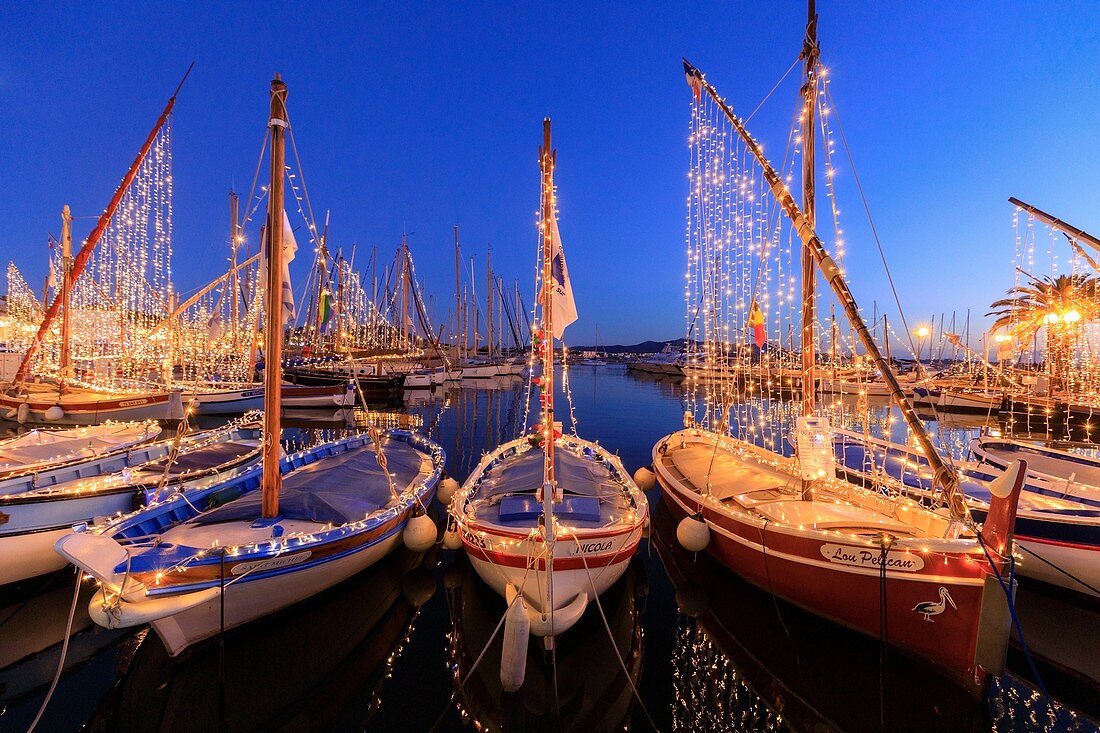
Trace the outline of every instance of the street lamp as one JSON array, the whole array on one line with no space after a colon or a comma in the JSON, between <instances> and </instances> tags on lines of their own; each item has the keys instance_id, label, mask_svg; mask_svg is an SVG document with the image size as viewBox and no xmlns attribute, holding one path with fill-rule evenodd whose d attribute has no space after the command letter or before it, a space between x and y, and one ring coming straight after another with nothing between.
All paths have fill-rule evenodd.
<instances>
[{"instance_id":1,"label":"street lamp","mask_svg":"<svg viewBox=\"0 0 1100 733\"><path fill-rule=\"evenodd\" d=\"M921 354L923 346L923 339L929 336L930 332L929 327L921 326L914 331L914 334L917 338L917 351L916 356L918 371L921 369Z\"/></svg>"}]
</instances>

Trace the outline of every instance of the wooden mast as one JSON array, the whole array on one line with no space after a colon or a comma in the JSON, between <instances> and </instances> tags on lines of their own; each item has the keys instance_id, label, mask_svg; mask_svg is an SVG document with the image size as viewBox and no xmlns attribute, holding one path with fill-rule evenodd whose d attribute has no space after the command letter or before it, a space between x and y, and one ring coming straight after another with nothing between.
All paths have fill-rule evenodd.
<instances>
[{"instance_id":1,"label":"wooden mast","mask_svg":"<svg viewBox=\"0 0 1100 733\"><path fill-rule=\"evenodd\" d=\"M698 69L684 59L684 69L690 83L696 85L710 96L732 125L756 159L772 192L790 219L804 246L811 254L855 329L866 351L872 358L890 389L891 396L918 442L934 473L934 481L942 487L954 512L961 516L965 511L965 505L958 496L958 478L954 470L945 463L937 451L922 421L918 418L911 402L905 395L894 373L884 358L862 319L858 307L838 265L828 253L813 227L805 217L777 172L764 155L759 145L750 135L740 120Z\"/></svg>"},{"instance_id":2,"label":"wooden mast","mask_svg":"<svg viewBox=\"0 0 1100 733\"><path fill-rule=\"evenodd\" d=\"M545 117L543 124L543 144L539 151L542 180L542 285L541 298L542 320L542 371L540 385L540 398L542 409L541 429L543 434L544 454L544 488L552 488L555 482L554 459L554 378L553 277L553 221L554 213L553 190L553 173L555 153L551 147L551 120Z\"/></svg>"},{"instance_id":3,"label":"wooden mast","mask_svg":"<svg viewBox=\"0 0 1100 733\"><path fill-rule=\"evenodd\" d=\"M487 342L487 355L491 360L494 350L494 328L493 281L491 263L491 244L487 244L486 278L486 306L487 310L486 314Z\"/></svg>"},{"instance_id":4,"label":"wooden mast","mask_svg":"<svg viewBox=\"0 0 1100 733\"><path fill-rule=\"evenodd\" d=\"M72 377L71 356L70 348L71 338L71 307L72 273L73 265L71 223L72 219L70 208L67 204L63 207L61 240L62 250L61 335L60 356L60 388L63 392L67 385L67 380Z\"/></svg>"},{"instance_id":5,"label":"wooden mast","mask_svg":"<svg viewBox=\"0 0 1100 733\"><path fill-rule=\"evenodd\" d=\"M554 561L556 538L556 525L553 508L556 491L556 482L554 462L555 444L554 399L553 255L554 243L554 194L553 173L555 154L551 146L551 121L547 116L543 123L543 144L539 151L542 176L542 293L542 370L540 386L540 399L542 410L542 420L544 463L544 476L541 492L542 514L541 528L546 555L545 591L544 614L549 614L553 629L554 597ZM548 650L553 649L554 635L546 635L543 646Z\"/></svg>"},{"instance_id":6,"label":"wooden mast","mask_svg":"<svg viewBox=\"0 0 1100 733\"><path fill-rule=\"evenodd\" d=\"M817 17L814 0L808 0L808 16L804 44L801 54L805 62L804 83L801 92L804 99L804 106L801 118L801 131L803 150L802 182L803 186L803 212L810 227L816 227L815 178L815 124L817 85L816 68L819 56L817 37ZM802 360L801 389L802 395L802 415L811 417L814 412L816 383L815 378L816 356L814 333L816 313L815 292L815 271L813 255L807 246L803 246L801 262L802 276L801 340Z\"/></svg>"},{"instance_id":7,"label":"wooden mast","mask_svg":"<svg viewBox=\"0 0 1100 733\"><path fill-rule=\"evenodd\" d=\"M240 231L239 216L239 198L235 191L230 190L229 195L231 219L231 280L230 285L231 303L230 320L233 337L234 352L239 351L239 303L240 297L239 288L238 259L240 246L243 241Z\"/></svg>"},{"instance_id":8,"label":"wooden mast","mask_svg":"<svg viewBox=\"0 0 1100 733\"><path fill-rule=\"evenodd\" d=\"M316 291L316 300L313 313L313 335L310 343L314 350L319 349L321 340L321 332L323 325L322 315L329 277L327 266L328 253L327 248L327 234L329 226L329 212L326 211L325 223L319 240L317 256L317 267L318 279Z\"/></svg>"},{"instance_id":9,"label":"wooden mast","mask_svg":"<svg viewBox=\"0 0 1100 733\"><path fill-rule=\"evenodd\" d=\"M1014 197L1009 197L1008 201L1019 208L1069 237L1088 244L1095 249L1100 250L1100 240L1086 232L1060 219Z\"/></svg>"},{"instance_id":10,"label":"wooden mast","mask_svg":"<svg viewBox=\"0 0 1100 733\"><path fill-rule=\"evenodd\" d=\"M270 86L270 100L271 162L267 224L268 260L267 264L265 341L263 467L262 486L262 517L268 519L278 516L279 491L281 487L280 456L281 422L281 368L283 332L282 299L283 221L285 159L285 133L289 125L286 108L287 88L277 73Z\"/></svg>"},{"instance_id":11,"label":"wooden mast","mask_svg":"<svg viewBox=\"0 0 1100 733\"><path fill-rule=\"evenodd\" d=\"M180 90L187 79L194 65L192 62L163 110L106 208L99 218L96 225L73 260L71 271L71 280L75 283L89 261L98 242L106 231L124 196L137 174L157 135L171 113ZM50 306L46 309L43 320L12 381L13 386L25 381L31 360L41 345L53 322L62 306L62 294L58 293Z\"/></svg>"},{"instance_id":12,"label":"wooden mast","mask_svg":"<svg viewBox=\"0 0 1100 733\"><path fill-rule=\"evenodd\" d=\"M454 228L455 262L455 325L454 334L456 349L456 361L463 358L465 331L463 321L460 270L460 258L459 229L457 223Z\"/></svg>"}]
</instances>

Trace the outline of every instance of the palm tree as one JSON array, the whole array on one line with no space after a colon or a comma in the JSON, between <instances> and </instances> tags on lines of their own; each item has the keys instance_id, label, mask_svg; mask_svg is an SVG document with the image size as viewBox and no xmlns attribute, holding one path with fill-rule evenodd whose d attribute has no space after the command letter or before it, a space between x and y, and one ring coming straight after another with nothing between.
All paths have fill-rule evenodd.
<instances>
[{"instance_id":1,"label":"palm tree","mask_svg":"<svg viewBox=\"0 0 1100 733\"><path fill-rule=\"evenodd\" d=\"M1100 277L1089 274L1076 274L1037 278L1027 273L1023 273L1029 282L1014 287L1007 292L1010 297L993 302L989 314L997 317L992 326L993 330L1004 328L1010 332L1022 343L1027 343L1037 336L1040 329L1046 328L1046 359L1048 372L1054 384L1068 389L1075 354L1085 325L1100 318Z\"/></svg>"}]
</instances>

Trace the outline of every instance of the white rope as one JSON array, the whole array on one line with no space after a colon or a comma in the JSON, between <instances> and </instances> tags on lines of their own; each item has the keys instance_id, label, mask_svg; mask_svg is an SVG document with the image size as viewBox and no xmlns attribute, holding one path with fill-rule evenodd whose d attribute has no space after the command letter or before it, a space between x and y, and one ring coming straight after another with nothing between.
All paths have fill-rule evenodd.
<instances>
[{"instance_id":1,"label":"white rope","mask_svg":"<svg viewBox=\"0 0 1100 733\"><path fill-rule=\"evenodd\" d=\"M581 557L600 616L618 661L638 703L654 731L659 730L648 710L624 662L615 640L598 594L596 590L586 558L581 548L580 542L575 533L571 534L578 547L578 553Z\"/></svg>"},{"instance_id":2,"label":"white rope","mask_svg":"<svg viewBox=\"0 0 1100 733\"><path fill-rule=\"evenodd\" d=\"M40 721L55 691L63 670L70 638L81 586L82 572L77 568L74 592L66 625L66 629L57 668L49 689L35 717L28 728L26 733L32 733Z\"/></svg>"}]
</instances>

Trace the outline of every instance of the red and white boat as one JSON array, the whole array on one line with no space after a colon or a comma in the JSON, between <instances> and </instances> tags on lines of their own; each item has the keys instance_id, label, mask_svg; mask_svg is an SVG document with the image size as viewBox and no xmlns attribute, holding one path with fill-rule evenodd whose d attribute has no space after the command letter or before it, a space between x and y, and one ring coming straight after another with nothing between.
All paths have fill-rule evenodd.
<instances>
[{"instance_id":1,"label":"red and white boat","mask_svg":"<svg viewBox=\"0 0 1100 733\"><path fill-rule=\"evenodd\" d=\"M743 397L721 375L693 384L697 409L684 412L684 429L661 438L653 448L653 467L665 501L680 520L676 537L687 550L707 551L738 574L775 595L829 619L872 636L927 662L974 693L983 691L989 675L1002 671L1007 650L1011 599L1006 562L1010 559L1016 508L1026 468L1017 462L997 481L985 526L980 528L969 517L956 473L942 461L892 370L863 321L843 275L817 235L813 218L813 144L820 77L814 8L811 2L803 56L806 62L802 124L804 206L809 216L795 203L787 183L764 156L759 145L698 69L684 61L688 82L694 93L692 146L701 150L724 149L722 156L700 155L689 179L689 271L696 290L689 292L688 309L709 306L701 338L703 359L721 359L724 352L740 347L728 341L754 339L757 350L764 348L768 329L753 286L747 321L721 299L737 284L726 278L725 262L737 259L721 251L726 241L737 241L718 198L725 195L737 206L741 192L726 186L726 162L742 180L760 181L760 195L774 197L776 221L759 224L764 231L778 230L786 217L802 258L802 324L815 323L815 269L820 269L932 468L939 487L935 511L914 498L838 480L829 420L817 416L813 391L805 389L792 440L794 456L781 454L782 439L767 449L756 444L767 419L732 433L730 411ZM816 368L814 329L801 328L802 381L811 384Z\"/></svg>"},{"instance_id":2,"label":"red and white boat","mask_svg":"<svg viewBox=\"0 0 1100 733\"><path fill-rule=\"evenodd\" d=\"M508 601L500 679L506 690L515 690L522 686L529 633L543 638L547 648L553 648L555 637L577 623L588 605L623 575L639 543L648 517L648 501L617 458L599 445L573 436L562 436L554 417L554 390L553 341L577 318L557 226L553 181L554 154L550 145L550 121L546 118L540 158L543 185L541 226L542 238L541 323L533 334L533 349L542 362L542 376L531 381L540 387L541 422L532 434L503 444L485 456L452 500L451 514L458 528L449 533L453 547L457 531L477 573Z\"/></svg>"},{"instance_id":3,"label":"red and white boat","mask_svg":"<svg viewBox=\"0 0 1100 733\"><path fill-rule=\"evenodd\" d=\"M71 386L63 390L52 384L26 383L13 392L0 392L0 416L23 423L69 425L100 425L110 421L118 422L139 421L150 419L162 421L178 421L184 417L183 399L179 391L169 390L131 393L88 389Z\"/></svg>"}]
</instances>

